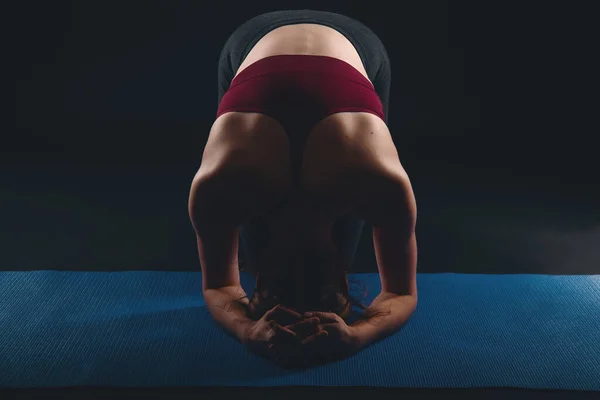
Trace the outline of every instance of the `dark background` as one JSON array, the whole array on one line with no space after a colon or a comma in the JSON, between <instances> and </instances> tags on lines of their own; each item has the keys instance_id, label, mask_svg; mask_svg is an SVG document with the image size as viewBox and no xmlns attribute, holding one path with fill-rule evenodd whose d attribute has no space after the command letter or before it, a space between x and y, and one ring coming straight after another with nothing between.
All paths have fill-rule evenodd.
<instances>
[{"instance_id":1,"label":"dark background","mask_svg":"<svg viewBox=\"0 0 600 400\"><path fill-rule=\"evenodd\" d=\"M246 2L236 6L175 1L113 2L39 2L21 2L13 39L17 44L16 131L3 138L1 159L3 164L0 214L4 247L0 269L143 269L198 270L195 238L187 217L187 197L216 109L216 69L219 52L232 29L256 14L282 8L317 8L343 13L369 24L386 45L392 62L392 90L389 122L402 160L413 181L419 207L420 271L586 273L600 270L599 165L596 156L598 125L593 119L598 104L595 90L593 24L584 20L592 13L574 6L554 8L550 5L483 4L476 2L400 2L388 10L365 1L354 7L336 3L284 2L275 7L264 2ZM376 271L368 228L353 266L356 271Z\"/></svg>"},{"instance_id":2,"label":"dark background","mask_svg":"<svg viewBox=\"0 0 600 400\"><path fill-rule=\"evenodd\" d=\"M314 8L342 13L365 22L386 44L392 63L392 89L389 125L416 192L419 209L420 272L600 274L600 190L596 115L598 110L593 13L580 3L500 2L355 2L277 2L247 2L135 1L23 2L13 17L16 24L10 36L16 50L16 129L2 136L0 202L1 270L63 269L82 270L199 270L195 239L187 214L187 198L217 106L216 67L222 45L235 27L258 13L287 8ZM368 228L357 253L354 271L377 271Z\"/></svg>"}]
</instances>

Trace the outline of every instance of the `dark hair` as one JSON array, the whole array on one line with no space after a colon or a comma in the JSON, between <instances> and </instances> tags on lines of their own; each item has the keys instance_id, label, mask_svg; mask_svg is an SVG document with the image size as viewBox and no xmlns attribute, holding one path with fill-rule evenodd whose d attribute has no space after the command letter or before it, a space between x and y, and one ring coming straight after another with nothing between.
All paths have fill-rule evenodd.
<instances>
[{"instance_id":1,"label":"dark hair","mask_svg":"<svg viewBox=\"0 0 600 400\"><path fill-rule=\"evenodd\" d=\"M359 280L347 275L349 268L349 262L334 261L333 258L312 252L308 252L299 257L291 257L285 262L278 264L276 268L263 268L259 270L244 258L240 257L240 271L252 274L256 278L257 284L253 295L250 301L250 316L254 319L259 319L264 313L278 304L300 311L325 311L334 312L350 323L367 316L364 312L369 308L363 303L368 295L368 288ZM303 301L305 310L299 305L298 292L304 292ZM389 311L381 311L367 317L385 314L389 314ZM298 282L301 278L302 287L298 288ZM359 293L359 298L355 297L351 293Z\"/></svg>"}]
</instances>

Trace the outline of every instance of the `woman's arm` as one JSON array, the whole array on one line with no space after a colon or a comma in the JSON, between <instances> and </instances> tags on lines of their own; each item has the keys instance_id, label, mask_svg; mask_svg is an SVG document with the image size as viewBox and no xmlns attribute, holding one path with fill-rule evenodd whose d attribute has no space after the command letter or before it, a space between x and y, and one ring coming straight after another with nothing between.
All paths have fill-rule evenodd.
<instances>
[{"instance_id":1,"label":"woman's arm","mask_svg":"<svg viewBox=\"0 0 600 400\"><path fill-rule=\"evenodd\" d=\"M219 326L243 343L245 330L252 322L249 311L249 300L241 285L237 259L238 245L238 228L224 224L216 224L210 227L204 226L197 228L197 239L202 268L203 283L202 287L203 295L208 311Z\"/></svg>"},{"instance_id":2,"label":"woman's arm","mask_svg":"<svg viewBox=\"0 0 600 400\"><path fill-rule=\"evenodd\" d=\"M207 289L203 292L206 305L208 310L215 321L221 328L241 342L244 342L245 337L245 333L253 321L249 316L248 308L249 302L245 292L241 286L227 286L214 289Z\"/></svg>"},{"instance_id":3,"label":"woman's arm","mask_svg":"<svg viewBox=\"0 0 600 400\"><path fill-rule=\"evenodd\" d=\"M202 288L203 296L209 312L217 324L228 333L243 342L245 332L249 326L253 322L249 314L249 299L241 286L238 261L239 235L239 229L234 223L216 222L207 217L201 218L196 199L197 192L193 183L189 205L190 217L197 236L197 242L202 274Z\"/></svg>"},{"instance_id":4,"label":"woman's arm","mask_svg":"<svg viewBox=\"0 0 600 400\"><path fill-rule=\"evenodd\" d=\"M350 326L353 329L354 339L358 349L366 347L392 334L398 330L409 320L416 308L417 302L416 297L408 296L403 296L390 293L381 292L373 302L371 306L367 309L367 313L375 315L357 321Z\"/></svg>"},{"instance_id":5,"label":"woman's arm","mask_svg":"<svg viewBox=\"0 0 600 400\"><path fill-rule=\"evenodd\" d=\"M365 317L352 325L360 349L395 332L405 324L416 309L417 303L416 272L417 247L414 230L408 235L397 229L373 228L374 242L382 284L382 290L365 312Z\"/></svg>"},{"instance_id":6,"label":"woman's arm","mask_svg":"<svg viewBox=\"0 0 600 400\"><path fill-rule=\"evenodd\" d=\"M388 195L379 207L373 207L367 215L373 227L373 242L382 288L381 292L367 309L365 313L365 318L352 325L353 331L356 335L358 343L363 347L381 339L396 331L406 323L417 307L417 243L415 230L417 213L415 197L409 179L399 179L399 184L395 187L401 190L389 191L396 196Z\"/></svg>"}]
</instances>

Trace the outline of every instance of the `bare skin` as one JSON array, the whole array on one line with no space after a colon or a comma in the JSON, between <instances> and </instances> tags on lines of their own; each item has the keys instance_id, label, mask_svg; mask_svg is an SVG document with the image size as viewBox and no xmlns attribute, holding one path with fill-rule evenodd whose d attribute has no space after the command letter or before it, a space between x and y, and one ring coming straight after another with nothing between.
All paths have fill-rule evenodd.
<instances>
[{"instance_id":1,"label":"bare skin","mask_svg":"<svg viewBox=\"0 0 600 400\"><path fill-rule=\"evenodd\" d=\"M339 32L326 26L311 24L295 24L281 27L271 31L266 35L254 46L238 69L237 74L253 63L263 58L278 55L292 55L296 54L326 56L336 58L346 62L351 65L368 79L366 71L358 53L352 44Z\"/></svg>"},{"instance_id":2,"label":"bare skin","mask_svg":"<svg viewBox=\"0 0 600 400\"><path fill-rule=\"evenodd\" d=\"M313 24L295 24L281 27L273 30L263 37L251 50L237 71L236 75L253 63L263 58L279 55L313 55L333 57L344 61L352 66L368 79L367 73L358 53L352 44L339 32L329 27ZM278 252L295 252L295 247L312 248L323 253L332 251L333 245L331 238L331 230L334 220L328 216L309 206L303 198L295 197L269 221L273 239L271 247Z\"/></svg>"},{"instance_id":3,"label":"bare skin","mask_svg":"<svg viewBox=\"0 0 600 400\"><path fill-rule=\"evenodd\" d=\"M352 210L373 226L373 239L384 292L416 296L416 241L414 234L416 207L411 186L387 127L383 121L370 113L353 112L334 114L320 121L310 132L304 147L301 174L302 189L311 199L296 197L270 219L274 238L273 248L289 251L300 248L331 249L331 228L335 218ZM190 195L190 215L195 225L202 268L204 290L241 287L237 262L239 225L252 216L264 214L282 198L293 191L287 134L279 122L263 114L231 112L219 117L213 124L200 167L192 183ZM237 73L259 60L270 56L296 54L329 56L347 62L368 78L359 56L352 44L337 31L320 25L298 24L275 29L261 39L249 53ZM406 234L400 241L408 243L406 250L398 251L396 238L391 237ZM320 204L319 211L308 204Z\"/></svg>"}]
</instances>

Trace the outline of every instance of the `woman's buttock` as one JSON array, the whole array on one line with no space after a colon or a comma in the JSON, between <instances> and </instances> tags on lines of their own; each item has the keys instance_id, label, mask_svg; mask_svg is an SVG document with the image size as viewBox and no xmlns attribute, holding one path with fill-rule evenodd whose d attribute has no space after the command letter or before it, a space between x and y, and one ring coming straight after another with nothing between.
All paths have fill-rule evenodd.
<instances>
[{"instance_id":1,"label":"woman's buttock","mask_svg":"<svg viewBox=\"0 0 600 400\"><path fill-rule=\"evenodd\" d=\"M271 31L259 40L244 60L237 71L236 75L253 63L267 57L279 55L309 55L326 56L339 59L351 65L365 77L369 79L361 59L356 49L346 37L334 29L326 26L315 24L295 24L280 27Z\"/></svg>"}]
</instances>

